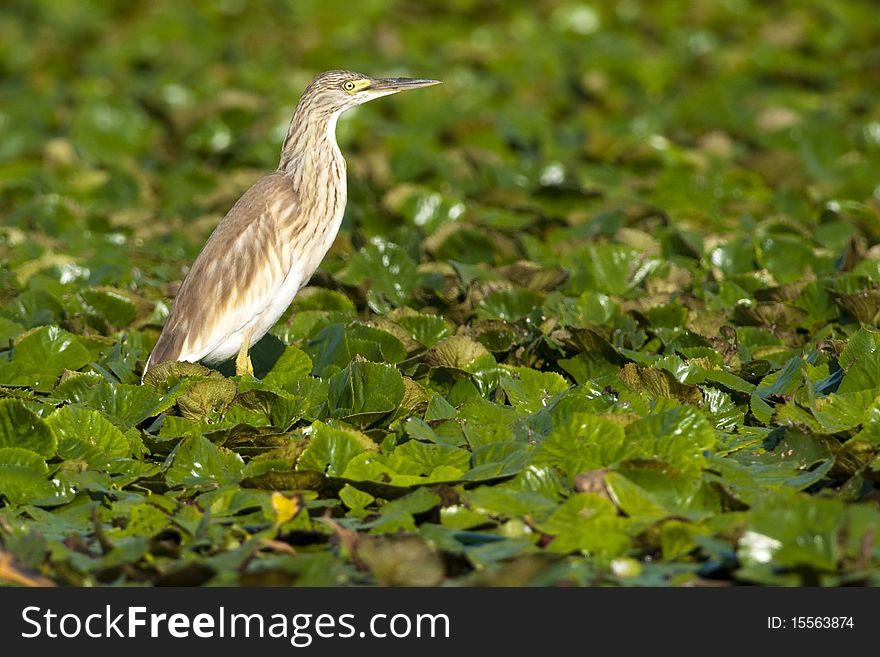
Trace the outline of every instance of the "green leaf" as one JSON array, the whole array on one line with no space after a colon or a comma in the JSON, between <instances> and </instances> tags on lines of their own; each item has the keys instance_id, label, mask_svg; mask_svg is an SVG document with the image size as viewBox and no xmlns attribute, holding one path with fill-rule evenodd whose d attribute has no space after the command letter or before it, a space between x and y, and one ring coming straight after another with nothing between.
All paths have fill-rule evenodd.
<instances>
[{"instance_id":1,"label":"green leaf","mask_svg":"<svg viewBox=\"0 0 880 657\"><path fill-rule=\"evenodd\" d=\"M425 411L424 420L427 422L435 420L450 419L456 417L456 409L440 395L434 395L430 400Z\"/></svg>"},{"instance_id":2,"label":"green leaf","mask_svg":"<svg viewBox=\"0 0 880 657\"><path fill-rule=\"evenodd\" d=\"M16 337L24 331L24 326L20 323L9 320L4 317L0 316L0 346L5 348L11 339Z\"/></svg>"},{"instance_id":3,"label":"green leaf","mask_svg":"<svg viewBox=\"0 0 880 657\"><path fill-rule=\"evenodd\" d=\"M615 472L611 472L606 475L604 480L609 494L615 502L627 516L635 520L649 523L653 523L668 516L670 512L655 500L651 496L645 489L630 481L627 477Z\"/></svg>"},{"instance_id":4,"label":"green leaf","mask_svg":"<svg viewBox=\"0 0 880 657\"><path fill-rule=\"evenodd\" d=\"M80 293L92 312L114 327L124 327L130 325L139 315L144 313L147 308L145 302L126 291L109 287L98 287L82 290Z\"/></svg>"},{"instance_id":5,"label":"green leaf","mask_svg":"<svg viewBox=\"0 0 880 657\"><path fill-rule=\"evenodd\" d=\"M330 310L353 311L355 307L352 301L341 293L336 291L320 287L306 287L299 291L294 300L292 306L297 314L307 311L318 310Z\"/></svg>"},{"instance_id":6,"label":"green leaf","mask_svg":"<svg viewBox=\"0 0 880 657\"><path fill-rule=\"evenodd\" d=\"M555 428L539 447L535 450L532 462L535 466L548 465L556 466L571 478L581 472L611 466L636 454L637 448L626 443L624 431L619 424L592 414L578 413L571 417L569 421Z\"/></svg>"},{"instance_id":7,"label":"green leaf","mask_svg":"<svg viewBox=\"0 0 880 657\"><path fill-rule=\"evenodd\" d=\"M443 526L455 529L466 529L485 524L486 520L485 516L461 505L455 505L442 508L440 513L441 523Z\"/></svg>"},{"instance_id":8,"label":"green leaf","mask_svg":"<svg viewBox=\"0 0 880 657\"><path fill-rule=\"evenodd\" d=\"M626 533L628 520L618 516L615 506L605 498L589 493L576 493L561 505L543 522L538 525L540 530L554 537L547 547L548 551L565 554L576 551L583 551L604 560L626 553L630 546L630 540Z\"/></svg>"},{"instance_id":9,"label":"green leaf","mask_svg":"<svg viewBox=\"0 0 880 657\"><path fill-rule=\"evenodd\" d=\"M368 514L365 508L376 500L373 496L354 487L347 483L339 492L339 498L349 509L349 515L354 515L359 518Z\"/></svg>"},{"instance_id":10,"label":"green leaf","mask_svg":"<svg viewBox=\"0 0 880 657\"><path fill-rule=\"evenodd\" d=\"M0 362L0 385L26 386L44 392L52 389L58 376L65 370L77 370L89 363L91 359L90 353L79 341L77 337L57 326L44 326L30 333L13 347L11 362Z\"/></svg>"},{"instance_id":11,"label":"green leaf","mask_svg":"<svg viewBox=\"0 0 880 657\"><path fill-rule=\"evenodd\" d=\"M544 298L542 294L526 289L517 288L495 291L480 301L476 309L476 316L481 319L491 319L512 322L529 316L542 306Z\"/></svg>"},{"instance_id":12,"label":"green leaf","mask_svg":"<svg viewBox=\"0 0 880 657\"><path fill-rule=\"evenodd\" d=\"M839 394L869 389L875 390L880 389L880 331L865 329L861 329L851 336L840 358L840 364L847 370L838 390Z\"/></svg>"},{"instance_id":13,"label":"green leaf","mask_svg":"<svg viewBox=\"0 0 880 657\"><path fill-rule=\"evenodd\" d=\"M490 443L508 441L513 437L525 441L528 430L523 421L511 407L497 404L477 396L468 400L462 404L459 410L459 417L462 422L462 429L469 444L473 450Z\"/></svg>"},{"instance_id":14,"label":"green leaf","mask_svg":"<svg viewBox=\"0 0 880 657\"><path fill-rule=\"evenodd\" d=\"M721 499L718 488L706 485L702 472L695 469L678 469L665 462L645 459L639 459L623 463L615 472L606 474L605 483L612 496L619 495L616 501L623 507L626 498L636 505L632 509L632 513L643 512L649 515L659 507L673 515L698 520L721 511ZM627 482L620 483L620 477L626 478Z\"/></svg>"},{"instance_id":15,"label":"green leaf","mask_svg":"<svg viewBox=\"0 0 880 657\"><path fill-rule=\"evenodd\" d=\"M715 432L708 420L696 409L684 405L661 413L655 413L630 424L626 428L626 442L637 457L667 462L682 471L697 470L701 468L704 462L704 452L713 449L716 443Z\"/></svg>"},{"instance_id":16,"label":"green leaf","mask_svg":"<svg viewBox=\"0 0 880 657\"><path fill-rule=\"evenodd\" d=\"M68 405L57 410L47 418L46 423L58 438L58 453L63 459L84 461L91 466L100 466L106 464L110 459L126 457L131 453L130 445L124 434L111 422L94 410Z\"/></svg>"},{"instance_id":17,"label":"green leaf","mask_svg":"<svg viewBox=\"0 0 880 657\"><path fill-rule=\"evenodd\" d=\"M198 363L166 361L153 366L143 377L143 384L156 388L160 393L165 393L177 387L184 381L195 380L218 375L218 373Z\"/></svg>"},{"instance_id":18,"label":"green leaf","mask_svg":"<svg viewBox=\"0 0 880 657\"><path fill-rule=\"evenodd\" d=\"M320 422L314 422L308 431L310 438L308 446L300 456L297 462L297 470L313 470L329 476L342 476L348 464L355 455L365 451L375 452L377 448L374 442L365 435L353 429L341 427L332 427Z\"/></svg>"},{"instance_id":19,"label":"green leaf","mask_svg":"<svg viewBox=\"0 0 880 657\"><path fill-rule=\"evenodd\" d=\"M168 514L156 506L145 502L133 505L128 513L128 523L125 528L120 534L124 536L134 536L151 537L158 534L169 525L171 519Z\"/></svg>"},{"instance_id":20,"label":"green leaf","mask_svg":"<svg viewBox=\"0 0 880 657\"><path fill-rule=\"evenodd\" d=\"M458 369L464 371L478 359L489 354L488 350L478 342L464 335L455 335L446 338L435 344L425 356L425 362L432 366Z\"/></svg>"},{"instance_id":21,"label":"green leaf","mask_svg":"<svg viewBox=\"0 0 880 657\"><path fill-rule=\"evenodd\" d=\"M431 233L442 225L457 220L464 210L464 206L458 199L441 194L429 188L405 183L392 189L383 200L383 204L399 216Z\"/></svg>"},{"instance_id":22,"label":"green leaf","mask_svg":"<svg viewBox=\"0 0 880 657\"><path fill-rule=\"evenodd\" d=\"M667 356L655 362L655 366L670 372L680 382L686 384L696 384L708 382L718 384L735 392L749 393L755 390L755 386L734 374L718 367L707 367L703 364L690 360L686 363L677 356Z\"/></svg>"},{"instance_id":23,"label":"green leaf","mask_svg":"<svg viewBox=\"0 0 880 657\"><path fill-rule=\"evenodd\" d=\"M351 458L343 474L344 478L355 481L385 483L399 487L408 487L431 483L447 483L457 481L461 478L469 457L467 451L411 441L394 449L391 454L377 454L364 452Z\"/></svg>"},{"instance_id":24,"label":"green leaf","mask_svg":"<svg viewBox=\"0 0 880 657\"><path fill-rule=\"evenodd\" d=\"M446 230L439 231L432 236L429 247L438 261L457 261L461 263L472 264L494 261L494 250L492 241L485 231L473 227L460 224L449 224Z\"/></svg>"},{"instance_id":25,"label":"green leaf","mask_svg":"<svg viewBox=\"0 0 880 657\"><path fill-rule=\"evenodd\" d=\"M474 449L473 456L473 467L461 477L464 481L478 481L505 477L520 473L529 461L530 453L526 445L516 442L492 441Z\"/></svg>"},{"instance_id":26,"label":"green leaf","mask_svg":"<svg viewBox=\"0 0 880 657\"><path fill-rule=\"evenodd\" d=\"M288 346L270 371L263 379L263 383L270 387L275 386L283 388L292 381L306 377L312 372L313 366L312 361L306 353L294 346Z\"/></svg>"},{"instance_id":27,"label":"green leaf","mask_svg":"<svg viewBox=\"0 0 880 657\"><path fill-rule=\"evenodd\" d=\"M13 302L3 309L3 313L10 319L28 328L57 323L64 317L65 313L64 307L55 296L44 290L31 289L25 291L16 297Z\"/></svg>"},{"instance_id":28,"label":"green leaf","mask_svg":"<svg viewBox=\"0 0 880 657\"><path fill-rule=\"evenodd\" d=\"M205 420L216 423L222 416L236 395L237 387L234 381L217 376L213 376L201 381L197 381L176 399L181 416L185 418L198 421Z\"/></svg>"},{"instance_id":29,"label":"green leaf","mask_svg":"<svg viewBox=\"0 0 880 657\"><path fill-rule=\"evenodd\" d=\"M401 340L385 330L360 324L355 324L348 327L346 334L351 353L360 355L376 362L383 362L398 363L406 358L407 352L405 347Z\"/></svg>"},{"instance_id":30,"label":"green leaf","mask_svg":"<svg viewBox=\"0 0 880 657\"><path fill-rule=\"evenodd\" d=\"M313 374L324 377L337 372L347 366L351 359L351 354L346 336L345 325L338 323L333 323L322 328L303 344L303 350L311 359L313 363Z\"/></svg>"},{"instance_id":31,"label":"green leaf","mask_svg":"<svg viewBox=\"0 0 880 657\"><path fill-rule=\"evenodd\" d=\"M776 565L790 568L809 567L826 571L836 571L839 555L838 533L843 525L845 516L842 501L835 499L818 499L781 491L775 494L768 494L758 501L748 515L746 530L739 542L738 555L745 566L772 563Z\"/></svg>"},{"instance_id":32,"label":"green leaf","mask_svg":"<svg viewBox=\"0 0 880 657\"><path fill-rule=\"evenodd\" d=\"M511 375L501 375L500 384L510 402L518 411L530 414L545 408L550 400L569 389L569 384L561 375L551 372L540 372L527 368L521 367L517 368L509 368Z\"/></svg>"},{"instance_id":33,"label":"green leaf","mask_svg":"<svg viewBox=\"0 0 880 657\"><path fill-rule=\"evenodd\" d=\"M363 526L370 528L371 533L393 533L400 530L409 531L416 529L413 514L423 513L429 511L440 503L440 497L426 488L418 488L416 491L386 504L381 508L377 519Z\"/></svg>"},{"instance_id":34,"label":"green leaf","mask_svg":"<svg viewBox=\"0 0 880 657\"><path fill-rule=\"evenodd\" d=\"M439 468L443 468L443 476L448 478L451 474L453 478L458 478L469 469L471 454L466 450L454 447L427 443L411 440L395 448L388 460L388 464L399 472L404 470L399 464L405 463L410 473L420 474L432 478ZM418 467L416 473L411 470L413 463Z\"/></svg>"},{"instance_id":35,"label":"green leaf","mask_svg":"<svg viewBox=\"0 0 880 657\"><path fill-rule=\"evenodd\" d=\"M148 386L112 383L99 377L89 376L76 376L59 385L50 395L51 399L79 404L100 411L107 417L124 429L133 427L165 410L173 404L173 397L164 399L157 395L154 389Z\"/></svg>"},{"instance_id":36,"label":"green leaf","mask_svg":"<svg viewBox=\"0 0 880 657\"><path fill-rule=\"evenodd\" d=\"M871 404L867 409L864 415L862 431L853 438L867 441L880 446L880 396Z\"/></svg>"},{"instance_id":37,"label":"green leaf","mask_svg":"<svg viewBox=\"0 0 880 657\"><path fill-rule=\"evenodd\" d=\"M464 498L472 510L502 517L529 516L537 520L545 519L556 509L557 505L553 500L539 493L519 490L501 486L483 486L464 492Z\"/></svg>"},{"instance_id":38,"label":"green leaf","mask_svg":"<svg viewBox=\"0 0 880 657\"><path fill-rule=\"evenodd\" d=\"M362 426L367 426L397 409L404 397L405 389L402 376L396 368L389 365L364 361L354 361L341 372L330 378L328 401L331 416Z\"/></svg>"},{"instance_id":39,"label":"green leaf","mask_svg":"<svg viewBox=\"0 0 880 657\"><path fill-rule=\"evenodd\" d=\"M42 455L28 449L17 447L0 447L0 493L13 504L24 504L38 499L52 496L56 489L47 479L48 468Z\"/></svg>"},{"instance_id":40,"label":"green leaf","mask_svg":"<svg viewBox=\"0 0 880 657\"><path fill-rule=\"evenodd\" d=\"M223 448L219 448L201 435L185 437L168 458L165 479L168 485L173 488L183 486L223 485L238 482L243 475L244 463L239 455Z\"/></svg>"},{"instance_id":41,"label":"green leaf","mask_svg":"<svg viewBox=\"0 0 880 657\"><path fill-rule=\"evenodd\" d=\"M717 267L727 276L751 272L755 266L755 252L752 244L748 241L743 240L738 242L731 241L713 248L709 256L713 265Z\"/></svg>"},{"instance_id":42,"label":"green leaf","mask_svg":"<svg viewBox=\"0 0 880 657\"><path fill-rule=\"evenodd\" d=\"M794 236L774 235L765 238L759 242L757 250L757 260L760 265L767 268L779 283L788 283L801 279L806 271L812 271L819 275L831 269L833 262L828 256L818 257L804 240Z\"/></svg>"},{"instance_id":43,"label":"green leaf","mask_svg":"<svg viewBox=\"0 0 880 657\"><path fill-rule=\"evenodd\" d=\"M702 534L699 527L692 524L675 520L670 520L661 524L660 541L663 560L672 561L684 557L695 549L696 543L693 537Z\"/></svg>"},{"instance_id":44,"label":"green leaf","mask_svg":"<svg viewBox=\"0 0 880 657\"><path fill-rule=\"evenodd\" d=\"M625 295L635 282L637 252L626 246L615 244L592 244L585 247L572 250L563 257L562 264L571 271L570 277L563 287L563 292L578 295L584 292L597 292L616 295Z\"/></svg>"},{"instance_id":45,"label":"green leaf","mask_svg":"<svg viewBox=\"0 0 880 657\"><path fill-rule=\"evenodd\" d=\"M441 317L434 315L413 314L400 316L396 321L399 325L408 331L413 339L426 347L431 347L444 338L449 336L452 332L452 328L448 322Z\"/></svg>"},{"instance_id":46,"label":"green leaf","mask_svg":"<svg viewBox=\"0 0 880 657\"><path fill-rule=\"evenodd\" d=\"M826 397L817 397L814 402L812 411L814 416L828 433L838 433L855 427L861 424L866 410L871 408L880 397L877 389L871 388L849 393L832 393Z\"/></svg>"},{"instance_id":47,"label":"green leaf","mask_svg":"<svg viewBox=\"0 0 880 657\"><path fill-rule=\"evenodd\" d=\"M400 307L405 305L415 287L417 280L416 264L400 246L375 237L372 242L366 246L354 256L345 270L336 276L344 284L355 286L367 285L367 302L375 313L385 313L393 306Z\"/></svg>"},{"instance_id":48,"label":"green leaf","mask_svg":"<svg viewBox=\"0 0 880 657\"><path fill-rule=\"evenodd\" d=\"M46 458L52 457L56 453L57 445L57 439L48 423L35 414L21 401L17 399L0 399L0 448L25 448Z\"/></svg>"},{"instance_id":49,"label":"green leaf","mask_svg":"<svg viewBox=\"0 0 880 657\"><path fill-rule=\"evenodd\" d=\"M611 297L605 294L588 291L575 298L564 296L557 292L549 295L545 301L544 307L548 314L558 319L562 325L571 327L586 328L609 323L615 315L619 314L619 306Z\"/></svg>"}]
</instances>

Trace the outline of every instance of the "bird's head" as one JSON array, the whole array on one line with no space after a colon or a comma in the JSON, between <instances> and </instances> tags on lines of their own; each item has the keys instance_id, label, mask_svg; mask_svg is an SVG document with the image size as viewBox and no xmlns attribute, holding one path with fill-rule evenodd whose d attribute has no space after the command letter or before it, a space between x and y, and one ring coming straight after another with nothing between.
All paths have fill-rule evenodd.
<instances>
[{"instance_id":1,"label":"bird's head","mask_svg":"<svg viewBox=\"0 0 880 657\"><path fill-rule=\"evenodd\" d=\"M303 93L295 110L283 143L279 169L289 171L296 167L306 153L315 152L316 139L328 139L335 146L335 128L338 117L346 110L374 99L402 91L438 84L438 80L409 78L375 78L349 71L333 70L318 75Z\"/></svg>"},{"instance_id":2,"label":"bird's head","mask_svg":"<svg viewBox=\"0 0 880 657\"><path fill-rule=\"evenodd\" d=\"M335 70L323 73L317 76L303 94L303 99L333 113L340 112L375 99L402 91L438 84L438 80L414 78L373 78L356 72Z\"/></svg>"}]
</instances>

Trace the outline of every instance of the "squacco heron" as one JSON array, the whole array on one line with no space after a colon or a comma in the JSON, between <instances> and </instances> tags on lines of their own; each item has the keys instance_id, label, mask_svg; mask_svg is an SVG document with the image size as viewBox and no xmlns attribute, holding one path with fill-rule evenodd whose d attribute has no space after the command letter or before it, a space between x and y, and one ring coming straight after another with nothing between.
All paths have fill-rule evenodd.
<instances>
[{"instance_id":1,"label":"squacco heron","mask_svg":"<svg viewBox=\"0 0 880 657\"><path fill-rule=\"evenodd\" d=\"M329 71L317 76L300 97L283 144L278 169L254 183L232 207L213 232L182 283L160 337L149 358L144 371L164 361L184 361L220 364L236 355L236 374L254 374L248 350L273 327L318 267L337 235L347 202L346 164L337 144L335 130L338 117L348 109L386 95L436 84L438 80L402 78L375 78L349 71Z\"/></svg>"}]
</instances>

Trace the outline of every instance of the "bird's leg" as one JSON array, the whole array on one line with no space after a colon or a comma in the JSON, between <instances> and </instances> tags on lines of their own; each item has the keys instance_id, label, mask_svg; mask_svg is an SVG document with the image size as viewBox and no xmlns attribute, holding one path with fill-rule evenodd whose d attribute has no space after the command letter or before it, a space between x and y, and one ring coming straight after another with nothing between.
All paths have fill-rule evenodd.
<instances>
[{"instance_id":1,"label":"bird's leg","mask_svg":"<svg viewBox=\"0 0 880 657\"><path fill-rule=\"evenodd\" d=\"M241 347L235 362L236 372L236 376L242 376L246 374L253 376L253 368L249 353L250 341L252 330L249 329L244 332Z\"/></svg>"}]
</instances>

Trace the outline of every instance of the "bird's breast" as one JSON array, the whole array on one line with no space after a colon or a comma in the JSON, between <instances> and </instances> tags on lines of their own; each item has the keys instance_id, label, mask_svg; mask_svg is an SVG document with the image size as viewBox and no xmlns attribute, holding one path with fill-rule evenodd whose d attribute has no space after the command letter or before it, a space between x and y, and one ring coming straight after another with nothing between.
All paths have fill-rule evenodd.
<instances>
[{"instance_id":1,"label":"bird's breast","mask_svg":"<svg viewBox=\"0 0 880 657\"><path fill-rule=\"evenodd\" d=\"M299 225L294 227L288 239L288 246L291 250L293 266L301 269L303 286L318 268L337 235L343 219L346 205L347 191L345 163L340 155L323 159L323 166L317 167L313 175L304 177L300 186Z\"/></svg>"},{"instance_id":2,"label":"bird's breast","mask_svg":"<svg viewBox=\"0 0 880 657\"><path fill-rule=\"evenodd\" d=\"M322 187L324 198L304 207L300 203L272 209L281 228L278 232L280 239L274 246L274 252L266 258L266 262L273 270L272 278L279 282L274 286L276 292L268 295L266 307L250 321L254 338L258 339L273 326L288 308L299 290L306 285L320 264L336 237L344 215L346 194L345 176L343 171L341 178L333 181Z\"/></svg>"}]
</instances>

